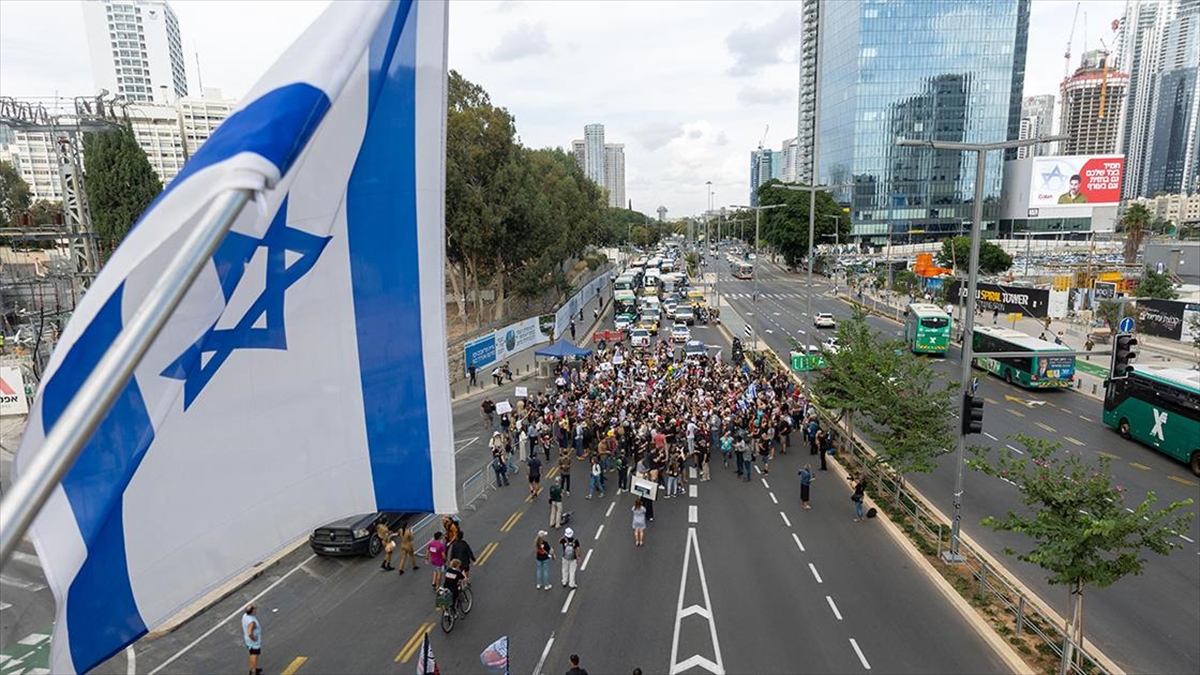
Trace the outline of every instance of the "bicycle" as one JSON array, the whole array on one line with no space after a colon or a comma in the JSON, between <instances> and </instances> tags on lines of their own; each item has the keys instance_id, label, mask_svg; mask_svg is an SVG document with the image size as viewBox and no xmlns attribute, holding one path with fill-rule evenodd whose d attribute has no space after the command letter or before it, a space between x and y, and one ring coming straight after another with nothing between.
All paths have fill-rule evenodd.
<instances>
[{"instance_id":1,"label":"bicycle","mask_svg":"<svg viewBox=\"0 0 1200 675\"><path fill-rule=\"evenodd\" d=\"M444 587L438 589L436 605L442 611L441 624L442 629L446 634L452 631L455 623L458 619L463 618L469 613L473 605L473 598L469 582L464 579L460 588L457 600L451 608L452 593Z\"/></svg>"}]
</instances>

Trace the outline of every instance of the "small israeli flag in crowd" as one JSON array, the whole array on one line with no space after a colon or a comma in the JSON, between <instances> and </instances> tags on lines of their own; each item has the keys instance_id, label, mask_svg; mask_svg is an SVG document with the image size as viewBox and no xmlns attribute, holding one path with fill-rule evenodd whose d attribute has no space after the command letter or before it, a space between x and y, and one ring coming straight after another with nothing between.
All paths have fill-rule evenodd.
<instances>
[{"instance_id":1,"label":"small israeli flag in crowd","mask_svg":"<svg viewBox=\"0 0 1200 675\"><path fill-rule=\"evenodd\" d=\"M457 511L444 316L444 171L447 5L443 2L390 2L336 2L286 51L145 213L85 294L50 361L16 461L18 474L38 454L47 433L217 196L239 188L256 192L134 372L132 378L30 529L57 603L51 666L53 673L88 671L193 601L328 520L378 510Z\"/></svg>"}]
</instances>

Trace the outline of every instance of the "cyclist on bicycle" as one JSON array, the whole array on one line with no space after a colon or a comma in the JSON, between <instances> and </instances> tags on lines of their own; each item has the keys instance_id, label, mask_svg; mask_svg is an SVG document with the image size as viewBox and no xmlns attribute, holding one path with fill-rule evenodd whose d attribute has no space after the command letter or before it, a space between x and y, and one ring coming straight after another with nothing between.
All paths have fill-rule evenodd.
<instances>
[{"instance_id":1,"label":"cyclist on bicycle","mask_svg":"<svg viewBox=\"0 0 1200 675\"><path fill-rule=\"evenodd\" d=\"M461 562L457 559L451 559L443 576L442 587L450 593L451 597L450 609L456 610L459 594L460 585L463 575Z\"/></svg>"}]
</instances>

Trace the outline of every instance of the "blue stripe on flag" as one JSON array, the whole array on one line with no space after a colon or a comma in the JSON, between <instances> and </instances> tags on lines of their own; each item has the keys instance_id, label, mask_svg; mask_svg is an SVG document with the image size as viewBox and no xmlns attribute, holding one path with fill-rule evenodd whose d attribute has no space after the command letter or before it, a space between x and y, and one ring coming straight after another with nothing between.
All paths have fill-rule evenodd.
<instances>
[{"instance_id":1,"label":"blue stripe on flag","mask_svg":"<svg viewBox=\"0 0 1200 675\"><path fill-rule=\"evenodd\" d=\"M329 110L331 103L325 92L307 83L294 83L267 92L227 118L191 158L139 218L135 227L177 186L199 171L244 152L256 153L274 164L283 176L290 169Z\"/></svg>"},{"instance_id":2,"label":"blue stripe on flag","mask_svg":"<svg viewBox=\"0 0 1200 675\"><path fill-rule=\"evenodd\" d=\"M130 380L61 483L87 549L87 558L70 585L66 602L69 632L71 657L78 671L82 672L105 660L147 631L134 598L128 574L122 515L122 495L154 437L154 430L136 379ZM124 283L116 289L65 356L52 377L44 385L42 393L42 425L47 434L123 326L121 314Z\"/></svg>"},{"instance_id":3,"label":"blue stripe on flag","mask_svg":"<svg viewBox=\"0 0 1200 675\"><path fill-rule=\"evenodd\" d=\"M417 210L416 206L415 105L416 5L410 0L393 4L371 43L368 125L347 189L348 239L366 431L375 493L379 508L431 511L433 506L429 433L421 329Z\"/></svg>"}]
</instances>

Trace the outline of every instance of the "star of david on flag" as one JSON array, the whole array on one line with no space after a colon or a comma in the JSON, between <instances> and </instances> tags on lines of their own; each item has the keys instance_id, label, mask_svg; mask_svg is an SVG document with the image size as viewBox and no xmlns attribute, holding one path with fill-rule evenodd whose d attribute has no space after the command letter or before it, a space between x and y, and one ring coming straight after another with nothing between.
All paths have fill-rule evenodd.
<instances>
[{"instance_id":1,"label":"star of david on flag","mask_svg":"<svg viewBox=\"0 0 1200 675\"><path fill-rule=\"evenodd\" d=\"M212 259L227 307L254 255L262 248L266 253L265 283L261 293L231 328L218 328L216 323L163 372L163 376L185 381L184 408L188 408L220 367L236 349L287 349L287 341L284 317L284 299L288 288L301 279L313 267L329 240L286 225L287 202L286 197L269 229L261 239L234 232L229 233ZM295 254L298 258L289 264L288 254Z\"/></svg>"},{"instance_id":2,"label":"star of david on flag","mask_svg":"<svg viewBox=\"0 0 1200 675\"><path fill-rule=\"evenodd\" d=\"M50 667L54 673L86 672L268 556L294 547L317 526L339 518L376 511L457 512L444 311L444 211L447 3L438 0L368 0L333 3L277 60L141 217L78 304L46 368L13 469L20 481L67 410L93 399L76 395L101 378L106 352L142 327L148 298L173 280L165 272L179 255L203 259L191 242L210 230L233 194L252 194L163 324L76 458L29 529L57 604Z\"/></svg>"}]
</instances>

